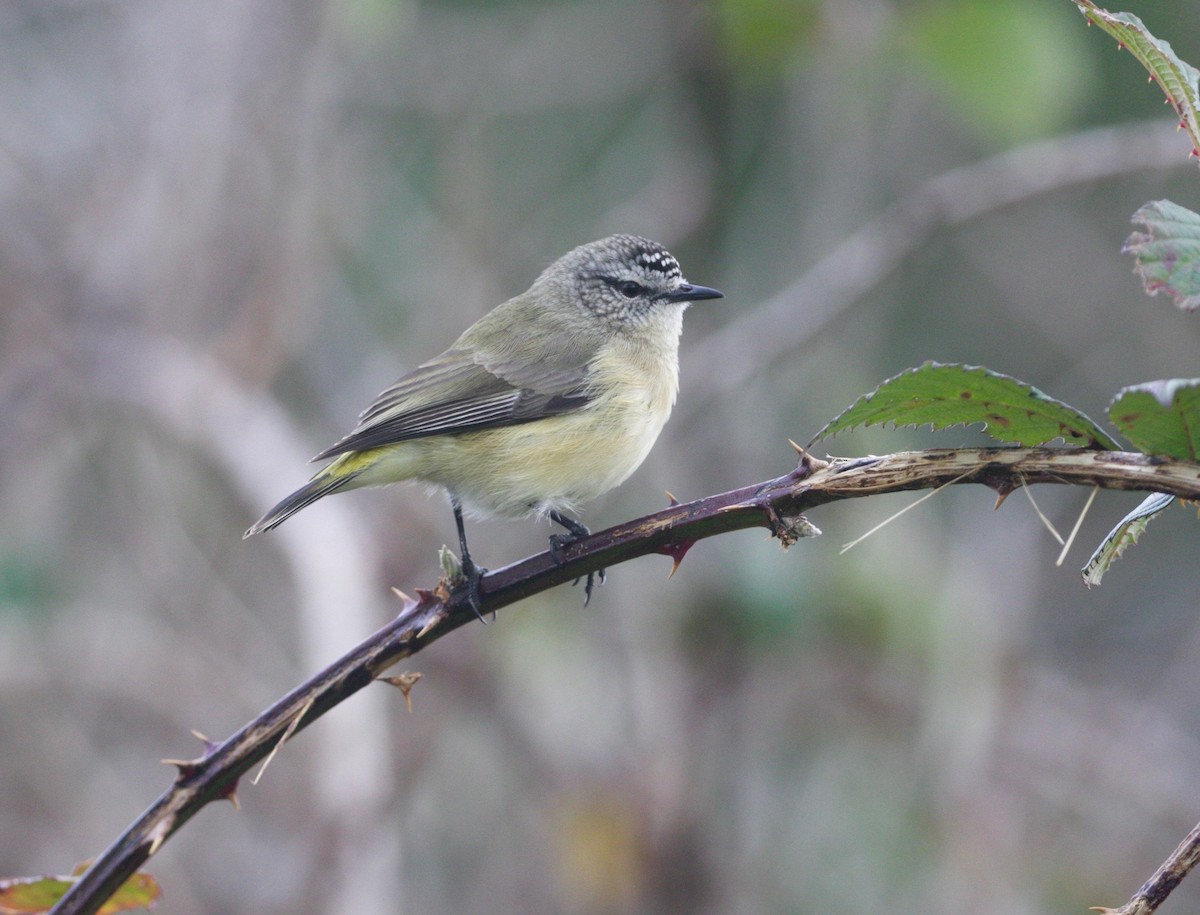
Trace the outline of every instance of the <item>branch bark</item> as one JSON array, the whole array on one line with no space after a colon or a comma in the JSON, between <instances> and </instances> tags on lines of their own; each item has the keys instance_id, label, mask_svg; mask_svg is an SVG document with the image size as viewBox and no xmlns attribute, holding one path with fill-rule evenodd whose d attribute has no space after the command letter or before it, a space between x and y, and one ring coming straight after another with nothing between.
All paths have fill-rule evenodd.
<instances>
[{"instance_id":1,"label":"branch bark","mask_svg":"<svg viewBox=\"0 0 1200 915\"><path fill-rule=\"evenodd\" d=\"M1094 907L1090 910L1099 912L1103 915L1152 915L1200 859L1200 823L1183 840L1152 876L1139 890L1126 905L1117 910L1104 907Z\"/></svg>"},{"instance_id":2,"label":"branch bark","mask_svg":"<svg viewBox=\"0 0 1200 915\"><path fill-rule=\"evenodd\" d=\"M1004 495L1025 484L1045 483L1169 493L1184 499L1200 500L1200 465L1156 459L1142 454L1071 449L992 447L902 453L822 462L801 451L798 466L787 475L684 504L679 504L592 535L568 546L558 561L547 551L491 572L480 581L482 610L491 612L566 581L654 552L680 557L697 540L752 527L765 527L788 546L799 536L794 520L803 512L831 502L883 493L931 488L947 484L981 483ZM378 678L387 669L475 618L461 591L443 580L434 589L405 600L400 615L336 662L289 693L219 745L208 745L201 758L173 762L180 770L175 782L97 859L52 910L59 915L94 912L163 842L210 801L234 797L239 778L316 719Z\"/></svg>"}]
</instances>

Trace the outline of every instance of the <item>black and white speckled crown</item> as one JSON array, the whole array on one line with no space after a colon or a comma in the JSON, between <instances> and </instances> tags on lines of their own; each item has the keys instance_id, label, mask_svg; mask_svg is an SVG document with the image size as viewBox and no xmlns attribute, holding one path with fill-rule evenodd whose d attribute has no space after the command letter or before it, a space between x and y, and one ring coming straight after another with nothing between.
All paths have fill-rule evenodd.
<instances>
[{"instance_id":1,"label":"black and white speckled crown","mask_svg":"<svg viewBox=\"0 0 1200 915\"><path fill-rule=\"evenodd\" d=\"M634 236L623 236L632 243L634 249L633 262L648 272L659 275L665 282L675 278L682 278L682 273L679 265L675 258L658 243Z\"/></svg>"},{"instance_id":2,"label":"black and white speckled crown","mask_svg":"<svg viewBox=\"0 0 1200 915\"><path fill-rule=\"evenodd\" d=\"M639 236L619 233L578 247L560 258L543 272L533 288L554 287L557 294L585 307L595 314L622 324L637 325L645 322L652 315L674 305L685 306L694 299L716 298L722 295L715 290L691 285L685 281L679 263L661 244Z\"/></svg>"}]
</instances>

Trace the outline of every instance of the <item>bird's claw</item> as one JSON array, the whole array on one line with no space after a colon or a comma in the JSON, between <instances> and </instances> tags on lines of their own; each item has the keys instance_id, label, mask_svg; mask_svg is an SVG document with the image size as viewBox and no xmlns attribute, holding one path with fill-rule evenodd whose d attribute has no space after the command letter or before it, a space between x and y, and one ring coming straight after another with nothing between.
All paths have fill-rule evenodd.
<instances>
[{"instance_id":1,"label":"bird's claw","mask_svg":"<svg viewBox=\"0 0 1200 915\"><path fill-rule=\"evenodd\" d=\"M489 570L475 564L469 556L464 555L462 561L462 574L467 593L467 602L478 619L486 625L487 621L481 611L481 593L480 583L483 576ZM494 621L496 617L494 610L492 616Z\"/></svg>"},{"instance_id":2,"label":"bird's claw","mask_svg":"<svg viewBox=\"0 0 1200 915\"><path fill-rule=\"evenodd\" d=\"M558 533L549 535L549 550L556 563L561 564L566 561L565 556L565 551L567 547L578 539L576 536Z\"/></svg>"},{"instance_id":3,"label":"bird's claw","mask_svg":"<svg viewBox=\"0 0 1200 915\"><path fill-rule=\"evenodd\" d=\"M568 546L587 534L573 534L553 534L549 536L550 552L556 563L561 564L566 561L565 550ZM597 577L600 585L604 585L606 581L606 569L600 569L594 572L587 572L585 586L585 609L589 604ZM577 586L584 576L574 579L573 586Z\"/></svg>"},{"instance_id":4,"label":"bird's claw","mask_svg":"<svg viewBox=\"0 0 1200 915\"><path fill-rule=\"evenodd\" d=\"M606 569L600 569L595 572L590 572L586 575L585 588L585 609L589 604L593 589L594 579L598 579L600 585L603 586L606 582ZM577 586L582 578L576 578L573 583L573 586Z\"/></svg>"}]
</instances>

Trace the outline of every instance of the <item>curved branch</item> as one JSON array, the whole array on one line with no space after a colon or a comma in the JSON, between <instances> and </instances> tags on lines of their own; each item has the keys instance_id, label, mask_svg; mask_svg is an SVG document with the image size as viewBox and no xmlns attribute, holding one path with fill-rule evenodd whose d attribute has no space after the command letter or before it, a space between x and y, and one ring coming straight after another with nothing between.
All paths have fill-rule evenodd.
<instances>
[{"instance_id":1,"label":"curved branch","mask_svg":"<svg viewBox=\"0 0 1200 915\"><path fill-rule=\"evenodd\" d=\"M701 415L715 398L742 385L814 336L872 290L939 232L1034 198L1070 187L1152 169L1187 165L1186 149L1170 122L1161 120L1098 128L1035 142L933 176L864 223L783 289L703 339L689 344L682 356L688 397L678 406L676 420Z\"/></svg>"},{"instance_id":2,"label":"curved branch","mask_svg":"<svg viewBox=\"0 0 1200 915\"><path fill-rule=\"evenodd\" d=\"M481 581L482 610L493 611L551 587L640 556L661 552L680 559L694 541L749 527L766 527L787 546L799 535L793 522L802 512L827 503L882 493L929 488L949 483L981 483L1005 494L1026 483L1048 483L1169 493L1185 499L1200 500L1200 464L1165 461L1139 454L1068 449L998 447L915 452L824 462L802 452L797 469L781 477L668 508L597 533L567 546L559 562L546 551L487 574ZM52 910L59 915L93 912L184 823L211 801L234 797L239 778L298 731L375 680L388 668L476 618L461 589L451 589L444 580L432 591L420 591L418 600L407 598L398 617L320 673L288 694L222 743L208 747L200 759L175 762L180 771L174 782L93 864Z\"/></svg>"}]
</instances>

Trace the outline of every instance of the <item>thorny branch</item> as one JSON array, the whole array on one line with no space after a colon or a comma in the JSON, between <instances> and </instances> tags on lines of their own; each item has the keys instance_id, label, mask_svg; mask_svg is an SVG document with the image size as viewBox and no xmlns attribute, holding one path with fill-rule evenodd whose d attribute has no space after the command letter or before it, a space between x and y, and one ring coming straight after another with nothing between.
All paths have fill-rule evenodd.
<instances>
[{"instance_id":1,"label":"thorny branch","mask_svg":"<svg viewBox=\"0 0 1200 915\"><path fill-rule=\"evenodd\" d=\"M931 488L946 484L982 483L1004 496L1024 484L1047 483L1170 493L1184 499L1200 500L1200 465L1155 459L1141 454L1068 448L993 448L911 452L827 462L815 459L801 449L799 465L785 476L665 509L597 533L567 546L559 562L546 551L492 572L481 579L482 610L489 612L599 569L652 553L666 554L679 561L695 541L737 530L764 526L786 545L795 539L799 514L827 503L882 493ZM375 680L387 669L476 618L461 592L442 581L431 591L418 591L418 599L406 598L400 615L339 660L292 691L219 745L206 742L204 754L193 760L171 761L180 769L175 781L93 864L52 910L59 915L92 913L183 824L212 800L235 799L238 778L323 714Z\"/></svg>"},{"instance_id":2,"label":"thorny branch","mask_svg":"<svg viewBox=\"0 0 1200 915\"><path fill-rule=\"evenodd\" d=\"M1155 873L1139 890L1126 905L1119 909L1112 909L1105 907L1093 907L1092 910L1107 915L1149 915L1156 910L1200 859L1200 823L1182 841Z\"/></svg>"}]
</instances>

